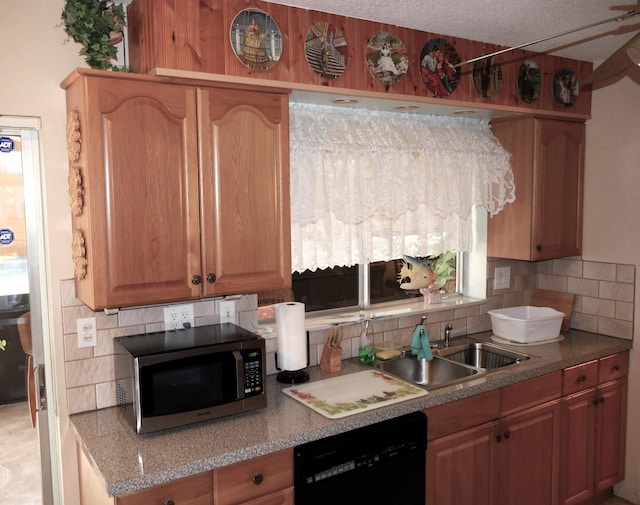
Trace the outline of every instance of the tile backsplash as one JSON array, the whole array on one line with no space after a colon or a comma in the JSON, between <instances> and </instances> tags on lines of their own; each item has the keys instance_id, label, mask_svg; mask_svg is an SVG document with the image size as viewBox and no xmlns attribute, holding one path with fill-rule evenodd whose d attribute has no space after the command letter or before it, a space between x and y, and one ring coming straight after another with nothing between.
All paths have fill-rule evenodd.
<instances>
[{"instance_id":1,"label":"tile backsplash","mask_svg":"<svg viewBox=\"0 0 640 505\"><path fill-rule=\"evenodd\" d=\"M536 263L488 258L487 299L479 303L448 308L428 313L427 328L432 340L441 340L446 324L453 325L453 336L489 331L491 326L487 311L496 308L524 305L528 303L531 289L535 287L576 294L571 328L632 340L635 293L635 266L584 261L578 258L545 261ZM113 338L119 336L164 331L164 305L124 309L113 315L92 311L76 298L74 280L63 280L61 284L67 395L69 414L115 406L115 396L113 356ZM419 315L380 318L373 321L375 343L410 345L413 328L421 321ZM243 295L235 298L236 320L238 324L252 331L257 331L257 295ZM94 348L77 348L76 319L96 316L99 344ZM220 299L193 301L196 326L220 322ZM342 359L356 357L360 323L343 324ZM318 365L330 329L310 330L310 365ZM496 267L511 267L510 289L493 289L493 273ZM274 356L277 348L277 338L266 339L267 358L267 374L276 373Z\"/></svg>"}]
</instances>

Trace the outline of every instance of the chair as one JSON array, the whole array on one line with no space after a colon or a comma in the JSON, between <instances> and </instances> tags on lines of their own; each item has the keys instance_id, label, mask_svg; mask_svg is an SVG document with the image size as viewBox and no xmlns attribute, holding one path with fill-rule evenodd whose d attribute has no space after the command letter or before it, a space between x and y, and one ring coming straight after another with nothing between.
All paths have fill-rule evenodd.
<instances>
[{"instance_id":1,"label":"chair","mask_svg":"<svg viewBox=\"0 0 640 505\"><path fill-rule=\"evenodd\" d=\"M30 312L26 312L19 317L17 325L20 340L22 348L27 357L26 383L27 387L27 394L30 416L32 427L36 427L36 415L35 380L33 368L32 343Z\"/></svg>"}]
</instances>

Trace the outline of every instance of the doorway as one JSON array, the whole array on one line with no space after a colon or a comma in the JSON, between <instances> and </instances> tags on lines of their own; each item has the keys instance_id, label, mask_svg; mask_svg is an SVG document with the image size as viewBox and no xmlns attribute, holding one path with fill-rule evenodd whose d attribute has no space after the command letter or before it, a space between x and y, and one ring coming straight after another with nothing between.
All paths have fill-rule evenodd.
<instances>
[{"instance_id":1,"label":"doorway","mask_svg":"<svg viewBox=\"0 0 640 505\"><path fill-rule=\"evenodd\" d=\"M45 362L49 362L48 342L42 336L48 335L44 243L39 138L40 122L38 118L0 116L0 377L0 426L3 431L0 443L6 450L0 451L0 494L4 502L53 505L51 446L50 426L54 426L46 409Z\"/></svg>"}]
</instances>

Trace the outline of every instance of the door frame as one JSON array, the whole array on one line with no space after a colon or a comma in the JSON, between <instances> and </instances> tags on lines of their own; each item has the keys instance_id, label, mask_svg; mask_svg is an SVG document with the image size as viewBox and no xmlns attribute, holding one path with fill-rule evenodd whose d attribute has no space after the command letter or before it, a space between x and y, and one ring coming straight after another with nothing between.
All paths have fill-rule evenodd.
<instances>
[{"instance_id":1,"label":"door frame","mask_svg":"<svg viewBox=\"0 0 640 505\"><path fill-rule=\"evenodd\" d=\"M45 386L45 396L50 400L47 408L37 410L36 415L37 430L39 441L42 476L42 505L52 505L57 502L54 498L54 483L56 487L55 496L61 496L59 487L61 480L56 456L59 452L60 443L56 428L55 407L52 402L55 397L53 393L53 365L50 339L48 285L48 278L46 266L45 225L43 208L42 165L40 142L41 120L37 117L15 116L0 116L0 135L21 137L22 147L22 167L28 266L29 290L33 352L33 362L36 370L44 368ZM36 390L39 382L36 375ZM37 393L37 401L41 396ZM35 373L33 369L28 373Z\"/></svg>"}]
</instances>

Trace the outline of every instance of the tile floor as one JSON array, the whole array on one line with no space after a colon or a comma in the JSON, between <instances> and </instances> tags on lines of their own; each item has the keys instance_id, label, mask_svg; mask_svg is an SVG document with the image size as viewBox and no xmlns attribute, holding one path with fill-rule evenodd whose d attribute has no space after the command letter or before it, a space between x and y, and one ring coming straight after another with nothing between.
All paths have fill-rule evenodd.
<instances>
[{"instance_id":1,"label":"tile floor","mask_svg":"<svg viewBox=\"0 0 640 505\"><path fill-rule=\"evenodd\" d=\"M40 477L40 458L36 430L31 427L28 415L28 407L26 402L6 405L0 405L0 502L4 505L42 505ZM625 501L616 497L612 497L600 505L632 505Z\"/></svg>"},{"instance_id":2,"label":"tile floor","mask_svg":"<svg viewBox=\"0 0 640 505\"><path fill-rule=\"evenodd\" d=\"M8 505L42 505L40 461L37 433L36 429L32 428L30 422L27 403L22 402L5 405L0 405L0 503Z\"/></svg>"}]
</instances>

